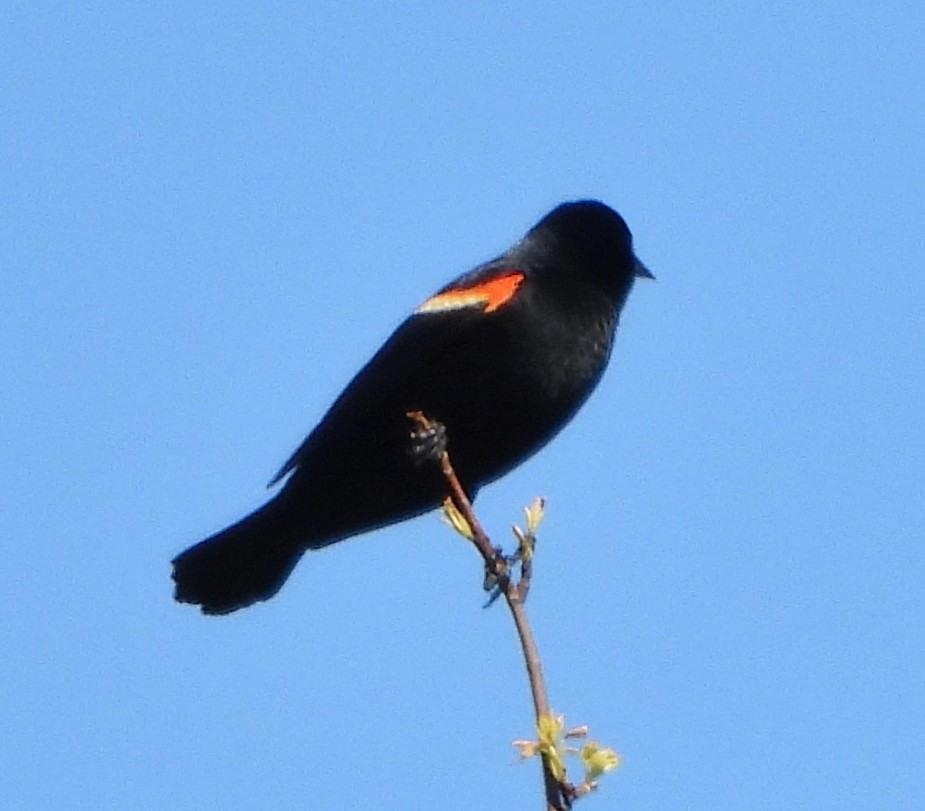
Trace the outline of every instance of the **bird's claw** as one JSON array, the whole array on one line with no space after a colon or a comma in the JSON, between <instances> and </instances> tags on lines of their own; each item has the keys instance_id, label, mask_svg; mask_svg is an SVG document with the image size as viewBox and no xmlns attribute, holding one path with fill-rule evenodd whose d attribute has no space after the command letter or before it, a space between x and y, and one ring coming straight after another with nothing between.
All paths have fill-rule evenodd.
<instances>
[{"instance_id":1,"label":"bird's claw","mask_svg":"<svg viewBox=\"0 0 925 811\"><path fill-rule=\"evenodd\" d=\"M510 577L511 559L503 554L502 549L495 547L493 557L486 562L485 578L483 582L483 589L490 594L485 607L492 605L505 590Z\"/></svg>"},{"instance_id":2,"label":"bird's claw","mask_svg":"<svg viewBox=\"0 0 925 811\"><path fill-rule=\"evenodd\" d=\"M418 424L410 433L411 442L409 450L409 454L417 465L439 461L447 449L447 435L446 428L442 423L431 420L426 428Z\"/></svg>"}]
</instances>

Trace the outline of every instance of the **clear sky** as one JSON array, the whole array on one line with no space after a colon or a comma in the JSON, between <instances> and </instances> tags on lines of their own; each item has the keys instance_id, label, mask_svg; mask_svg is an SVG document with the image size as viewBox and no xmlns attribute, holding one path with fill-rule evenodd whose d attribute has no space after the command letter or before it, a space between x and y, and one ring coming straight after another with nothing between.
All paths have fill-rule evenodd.
<instances>
[{"instance_id":1,"label":"clear sky","mask_svg":"<svg viewBox=\"0 0 925 811\"><path fill-rule=\"evenodd\" d=\"M510 741L531 736L531 705L511 623L502 604L483 611L478 556L431 515L308 556L275 601L220 619L171 601L170 557L262 502L266 483L358 368L411 309L455 275L502 250L562 199L596 196L622 211L657 282L637 285L626 308L613 361L595 397L553 445L479 497L480 515L499 541L535 494L549 499L530 605L554 707L621 752L625 762L582 807L641 809L925 809L925 247L925 12L921 3L364 3L60 4L8 2L0 14L0 531L4 569L0 620L0 806L11 809L456 809L541 807L537 766L518 763Z\"/></svg>"}]
</instances>

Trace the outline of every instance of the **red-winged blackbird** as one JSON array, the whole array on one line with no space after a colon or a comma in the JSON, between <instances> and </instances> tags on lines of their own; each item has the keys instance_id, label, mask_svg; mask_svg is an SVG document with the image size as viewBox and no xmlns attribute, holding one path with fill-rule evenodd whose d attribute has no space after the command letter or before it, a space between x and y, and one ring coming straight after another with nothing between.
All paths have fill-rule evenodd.
<instances>
[{"instance_id":1,"label":"red-winged blackbird","mask_svg":"<svg viewBox=\"0 0 925 811\"><path fill-rule=\"evenodd\" d=\"M320 548L348 537L421 514L440 505L448 489L436 464L418 464L410 453L408 412L420 411L445 426L450 459L470 497L544 446L571 418L596 385L608 361L618 317L636 276L652 277L633 252L631 233L618 213L598 201L581 201L559 205L503 255L456 279L419 306L350 383L317 426L270 483L286 479L279 493L268 503L234 525L186 550L173 560L177 600L201 605L203 613L224 614L274 596L306 550Z\"/></svg>"}]
</instances>

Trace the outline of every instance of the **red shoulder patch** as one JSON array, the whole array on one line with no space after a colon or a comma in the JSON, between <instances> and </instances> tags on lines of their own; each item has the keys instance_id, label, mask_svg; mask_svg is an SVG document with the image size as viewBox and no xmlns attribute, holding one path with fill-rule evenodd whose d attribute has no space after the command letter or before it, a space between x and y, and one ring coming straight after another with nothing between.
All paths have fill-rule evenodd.
<instances>
[{"instance_id":1,"label":"red shoulder patch","mask_svg":"<svg viewBox=\"0 0 925 811\"><path fill-rule=\"evenodd\" d=\"M470 307L481 307L484 313L492 313L504 306L512 299L525 278L525 274L520 271L514 271L478 283L469 287L451 288L428 299L416 309L416 313L430 313L460 309Z\"/></svg>"}]
</instances>

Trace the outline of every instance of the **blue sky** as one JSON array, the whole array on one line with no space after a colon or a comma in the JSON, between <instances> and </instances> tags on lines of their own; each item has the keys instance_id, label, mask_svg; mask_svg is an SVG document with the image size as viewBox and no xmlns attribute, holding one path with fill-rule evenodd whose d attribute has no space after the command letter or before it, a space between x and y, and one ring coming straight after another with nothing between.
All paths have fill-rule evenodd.
<instances>
[{"instance_id":1,"label":"blue sky","mask_svg":"<svg viewBox=\"0 0 925 811\"><path fill-rule=\"evenodd\" d=\"M169 558L262 502L265 484L354 373L411 308L455 275L502 250L561 199L597 196L622 211L657 282L637 285L625 312L611 368L585 410L549 448L479 497L479 513L498 541L536 494L549 499L530 605L554 707L621 752L625 762L581 808L918 809L925 807L925 426L925 247L924 10L915 3L653 4L313 4L7 5L0 16L0 375L0 526L3 554L0 798L5 809L408 808L541 807L536 765L518 763L509 741L531 734L531 705L510 621L502 605L483 611L478 557L432 515L307 556L276 600L226 618L206 618L171 601Z\"/></svg>"}]
</instances>

